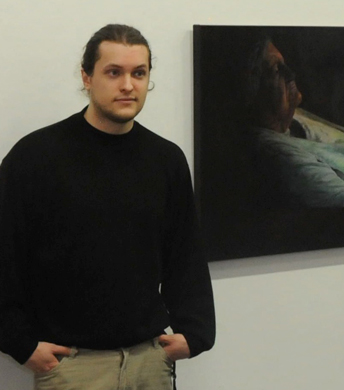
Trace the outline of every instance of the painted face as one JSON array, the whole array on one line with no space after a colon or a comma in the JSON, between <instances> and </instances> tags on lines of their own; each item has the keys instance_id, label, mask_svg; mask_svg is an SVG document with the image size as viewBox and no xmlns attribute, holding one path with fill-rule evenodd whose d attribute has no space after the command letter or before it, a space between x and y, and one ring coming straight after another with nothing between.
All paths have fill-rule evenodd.
<instances>
[{"instance_id":1,"label":"painted face","mask_svg":"<svg viewBox=\"0 0 344 390\"><path fill-rule=\"evenodd\" d=\"M103 123L122 124L130 124L143 107L147 95L149 80L149 56L148 49L143 45L127 45L115 42L107 41L103 41L99 47L99 51L100 57L95 64L93 74L89 77L82 69L82 76L85 87L89 94L90 100L89 113L92 124Z\"/></svg>"},{"instance_id":2,"label":"painted face","mask_svg":"<svg viewBox=\"0 0 344 390\"><path fill-rule=\"evenodd\" d=\"M285 63L283 57L276 47L270 42L265 51L263 63L263 70L260 87L257 98L256 114L259 122L259 126L280 132L285 132L288 128L292 120L296 107L301 103L302 97L296 85L293 73Z\"/></svg>"}]
</instances>

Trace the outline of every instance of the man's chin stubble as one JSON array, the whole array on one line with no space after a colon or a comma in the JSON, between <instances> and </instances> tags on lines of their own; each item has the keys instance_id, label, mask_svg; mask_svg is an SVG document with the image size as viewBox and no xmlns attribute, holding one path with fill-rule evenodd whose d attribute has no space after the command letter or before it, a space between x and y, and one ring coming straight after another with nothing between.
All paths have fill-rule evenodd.
<instances>
[{"instance_id":1,"label":"man's chin stubble","mask_svg":"<svg viewBox=\"0 0 344 390\"><path fill-rule=\"evenodd\" d=\"M123 124L127 123L131 121L135 118L136 114L134 115L127 116L113 115L115 114L105 112L104 114L103 112L104 117L105 117L110 121L117 124Z\"/></svg>"}]
</instances>

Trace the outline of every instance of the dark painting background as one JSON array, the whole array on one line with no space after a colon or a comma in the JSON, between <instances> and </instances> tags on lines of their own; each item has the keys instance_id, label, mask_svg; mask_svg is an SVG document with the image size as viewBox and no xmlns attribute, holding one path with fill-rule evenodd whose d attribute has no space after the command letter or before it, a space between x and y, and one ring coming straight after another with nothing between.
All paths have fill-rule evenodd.
<instances>
[{"instance_id":1,"label":"dark painting background","mask_svg":"<svg viewBox=\"0 0 344 390\"><path fill-rule=\"evenodd\" d=\"M244 154L241 134L243 130L238 124L238 79L237 74L240 63L239 59L254 36L265 33L271 37L273 42L285 58L286 63L294 70L298 87L303 96L301 107L325 119L344 126L344 28L330 27L272 27L250 26L194 26L194 79L195 125L195 186L196 202L201 222L202 232L206 245L209 261L338 247L344 246L344 210L324 208L318 209L301 209L273 208L268 204L257 206L255 196L261 183L255 177L250 156Z\"/></svg>"}]
</instances>

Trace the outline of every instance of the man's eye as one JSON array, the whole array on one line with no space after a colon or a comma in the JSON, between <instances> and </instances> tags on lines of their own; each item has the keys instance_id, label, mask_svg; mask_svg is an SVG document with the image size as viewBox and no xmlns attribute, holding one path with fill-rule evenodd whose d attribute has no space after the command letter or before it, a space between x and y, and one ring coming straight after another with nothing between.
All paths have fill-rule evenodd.
<instances>
[{"instance_id":1,"label":"man's eye","mask_svg":"<svg viewBox=\"0 0 344 390\"><path fill-rule=\"evenodd\" d=\"M140 78L145 76L146 74L147 73L143 70L138 70L134 72L134 76L137 77L139 77Z\"/></svg>"},{"instance_id":2,"label":"man's eye","mask_svg":"<svg viewBox=\"0 0 344 390\"><path fill-rule=\"evenodd\" d=\"M110 70L109 73L111 76L118 76L119 75L119 71L114 69L112 70Z\"/></svg>"}]
</instances>

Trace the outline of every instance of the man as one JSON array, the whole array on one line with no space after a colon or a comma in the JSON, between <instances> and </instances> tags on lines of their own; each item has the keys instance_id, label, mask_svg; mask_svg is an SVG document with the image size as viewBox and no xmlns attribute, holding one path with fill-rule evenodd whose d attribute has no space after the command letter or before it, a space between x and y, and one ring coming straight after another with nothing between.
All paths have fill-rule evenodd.
<instances>
[{"instance_id":1,"label":"man","mask_svg":"<svg viewBox=\"0 0 344 390\"><path fill-rule=\"evenodd\" d=\"M307 207L344 207L344 164L343 129L301 110L295 115L296 110L301 101L301 95L295 82L295 76L286 64L282 55L268 37L257 42L248 59L244 81L245 89L246 121L251 130L247 133L255 160L253 164L256 170L256 176L261 175L260 199L268 208L275 207ZM331 140L331 133L335 137ZM320 132L325 135L319 136Z\"/></svg>"},{"instance_id":2,"label":"man","mask_svg":"<svg viewBox=\"0 0 344 390\"><path fill-rule=\"evenodd\" d=\"M88 107L67 119L26 136L6 156L0 168L0 253L1 257L0 334L0 349L35 372L36 389L170 389L173 365L176 360L192 357L212 347L215 333L213 299L208 269L200 248L189 170L184 155L178 147L149 131L134 120L143 107L148 89L151 66L151 51L145 38L134 28L122 25L107 25L94 34L86 46L82 64L82 79L90 100ZM175 334L166 335L164 331L170 325Z\"/></svg>"},{"instance_id":3,"label":"man","mask_svg":"<svg viewBox=\"0 0 344 390\"><path fill-rule=\"evenodd\" d=\"M248 80L251 84L251 96L248 97L248 104L251 121L257 126L270 129L277 132L282 133L286 132L289 128L296 108L301 102L301 94L296 86L294 74L286 64L282 55L270 40L267 38L256 44L260 48L256 54L257 58L253 60L252 68L250 70Z\"/></svg>"}]
</instances>

